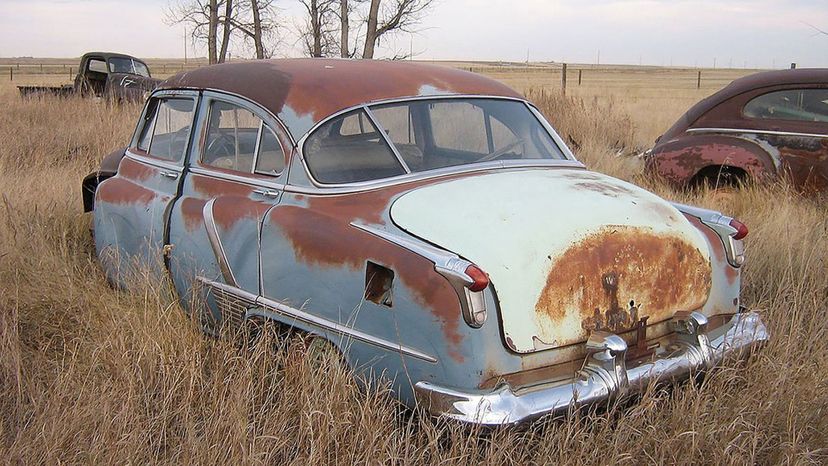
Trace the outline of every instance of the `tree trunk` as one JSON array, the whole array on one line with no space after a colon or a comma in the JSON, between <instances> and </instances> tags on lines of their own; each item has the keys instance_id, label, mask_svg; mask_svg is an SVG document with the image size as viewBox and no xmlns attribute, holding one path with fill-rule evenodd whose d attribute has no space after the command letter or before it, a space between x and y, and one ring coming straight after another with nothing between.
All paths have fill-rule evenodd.
<instances>
[{"instance_id":1,"label":"tree trunk","mask_svg":"<svg viewBox=\"0 0 828 466\"><path fill-rule=\"evenodd\" d=\"M223 32L222 41L220 49L220 53L218 59L218 63L222 63L226 61L228 48L230 40L232 7L232 0L226 0L225 9L225 13L223 23Z\"/></svg>"},{"instance_id":2,"label":"tree trunk","mask_svg":"<svg viewBox=\"0 0 828 466\"><path fill-rule=\"evenodd\" d=\"M348 0L340 0L340 13L341 29L340 48L342 58L346 58L350 57L349 46L349 23Z\"/></svg>"},{"instance_id":3,"label":"tree trunk","mask_svg":"<svg viewBox=\"0 0 828 466\"><path fill-rule=\"evenodd\" d=\"M367 59L373 59L375 44L377 37L377 31L378 15L380 3L380 0L371 0L368 19L364 48L362 58Z\"/></svg>"},{"instance_id":4,"label":"tree trunk","mask_svg":"<svg viewBox=\"0 0 828 466\"><path fill-rule=\"evenodd\" d=\"M218 7L217 0L210 0L208 8L209 8L208 40L208 58L209 64L216 64L217 47L216 49L217 36L218 16L217 9Z\"/></svg>"},{"instance_id":5,"label":"tree trunk","mask_svg":"<svg viewBox=\"0 0 828 466\"><path fill-rule=\"evenodd\" d=\"M318 0L311 0L311 19L312 41L311 56L315 58L322 57L321 19L319 9Z\"/></svg>"},{"instance_id":6,"label":"tree trunk","mask_svg":"<svg viewBox=\"0 0 828 466\"><path fill-rule=\"evenodd\" d=\"M254 24L253 23L254 31L254 41L257 59L264 59L264 49L262 39L262 31L260 14L258 0L251 0L252 12Z\"/></svg>"}]
</instances>

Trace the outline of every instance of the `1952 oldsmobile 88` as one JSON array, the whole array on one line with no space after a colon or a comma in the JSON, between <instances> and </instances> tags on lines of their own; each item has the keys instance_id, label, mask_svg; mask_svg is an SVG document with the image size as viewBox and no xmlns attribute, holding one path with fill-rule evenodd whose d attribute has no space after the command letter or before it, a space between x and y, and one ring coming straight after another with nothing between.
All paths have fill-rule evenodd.
<instances>
[{"instance_id":1,"label":"1952 oldsmobile 88","mask_svg":"<svg viewBox=\"0 0 828 466\"><path fill-rule=\"evenodd\" d=\"M392 377L395 396L408 405L420 404L433 413L480 424L514 423L639 392L652 381L676 381L710 368L731 354L743 354L769 337L758 315L740 306L743 224L719 213L671 203L626 182L585 170L534 106L507 86L482 76L445 67L409 63L312 59L260 61L217 65L179 74L162 83L148 100L133 137L117 169L94 174L84 182L87 210L94 210L95 244L108 278L126 285L125 272L135 262L165 264L186 309L201 302L207 328L242 325L249 319L271 319L329 343L358 375Z\"/></svg>"}]
</instances>

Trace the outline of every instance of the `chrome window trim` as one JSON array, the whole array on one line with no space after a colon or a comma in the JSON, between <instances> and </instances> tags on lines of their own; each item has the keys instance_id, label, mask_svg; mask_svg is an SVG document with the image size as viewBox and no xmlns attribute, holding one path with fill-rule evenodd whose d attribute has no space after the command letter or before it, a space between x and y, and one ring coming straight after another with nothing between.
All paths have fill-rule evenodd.
<instances>
[{"instance_id":1,"label":"chrome window trim","mask_svg":"<svg viewBox=\"0 0 828 466\"><path fill-rule=\"evenodd\" d=\"M364 109L365 114L366 114L371 122L377 130L400 164L403 169L406 173L412 173L410 169L393 143L385 130L374 115L370 108L366 106Z\"/></svg>"},{"instance_id":2,"label":"chrome window trim","mask_svg":"<svg viewBox=\"0 0 828 466\"><path fill-rule=\"evenodd\" d=\"M761 134L779 136L805 137L818 138L828 138L828 134L805 133L771 130L748 129L728 128L708 128L690 128L685 131L688 133L715 133L738 134Z\"/></svg>"},{"instance_id":3,"label":"chrome window trim","mask_svg":"<svg viewBox=\"0 0 828 466\"><path fill-rule=\"evenodd\" d=\"M376 187L391 185L407 180L409 176L427 174L424 178L445 174L443 170L449 169L448 173L464 173L468 170L460 169L463 165L418 172L407 173L399 176L352 183L327 184L318 182L308 168L304 154L304 147L307 140L319 127L344 114L361 109L366 110L371 106L384 105L405 102L427 100L459 100L466 99L489 100L502 100L522 103L528 106L530 111L550 135L566 159L555 160L551 159L538 159L529 166L547 166L538 162L554 162L556 166L566 166L562 162L575 162L575 166L585 169L585 166L577 160L548 122L543 117L526 99L515 97L483 95L448 94L447 95L406 97L383 100L373 101L346 108L330 115L312 126L296 143L296 152L308 178L314 187L322 189L339 188L346 188L350 187L372 189ZM476 171L477 167L491 162L485 162L480 164L469 164L476 168L468 171ZM375 122L377 129L383 132L382 126ZM494 166L486 166L490 169L500 167ZM358 189L345 192L358 192ZM524 161L511 161L515 162L526 162Z\"/></svg>"},{"instance_id":4,"label":"chrome window trim","mask_svg":"<svg viewBox=\"0 0 828 466\"><path fill-rule=\"evenodd\" d=\"M192 148L192 143L193 130L198 116L198 108L200 105L199 93L196 91L159 91L151 96L147 101L144 112L141 113L144 118L146 110L151 99L161 99L190 98L193 102L192 114L190 123L188 129L185 148L178 161L169 161L172 163L178 163L182 166L186 163L189 154ZM146 152L151 157L159 159L168 160L156 156L152 156L151 151L156 129L155 124L158 117L158 112L160 108L160 104L156 106L155 113L153 117L153 134L150 135L150 140ZM136 141L130 146L136 146L141 141ZM147 123L144 119L142 127Z\"/></svg>"},{"instance_id":5,"label":"chrome window trim","mask_svg":"<svg viewBox=\"0 0 828 466\"><path fill-rule=\"evenodd\" d=\"M227 284L234 287L238 287L236 278L231 268L224 248L220 238L217 225L214 218L213 207L216 200L215 197L206 203L202 210L204 219L204 223L209 242L213 251L224 279Z\"/></svg>"},{"instance_id":6,"label":"chrome window trim","mask_svg":"<svg viewBox=\"0 0 828 466\"><path fill-rule=\"evenodd\" d=\"M131 148L126 150L125 157L135 160L135 161L147 164L157 168L168 170L173 170L179 173L183 172L183 166L167 161L162 160L157 158L134 153Z\"/></svg>"},{"instance_id":7,"label":"chrome window trim","mask_svg":"<svg viewBox=\"0 0 828 466\"><path fill-rule=\"evenodd\" d=\"M227 181L235 182L255 187L260 187L271 188L279 190L285 190L285 185L274 181L270 181L252 178L244 175L250 175L243 172L239 172L239 175L227 173L219 172L209 168L199 167L190 167L188 171L194 174L211 177Z\"/></svg>"},{"instance_id":8,"label":"chrome window trim","mask_svg":"<svg viewBox=\"0 0 828 466\"><path fill-rule=\"evenodd\" d=\"M309 187L290 185L285 186L285 191L298 194L333 195L355 193L379 189L408 182L440 178L448 175L461 174L500 169L517 169L564 168L587 169L582 163L576 160L548 160L544 163L536 161L527 163L522 161L514 160L510 161L492 161L467 166L461 169L462 166L454 166L420 172L415 172L394 177L349 184L326 185Z\"/></svg>"}]
</instances>

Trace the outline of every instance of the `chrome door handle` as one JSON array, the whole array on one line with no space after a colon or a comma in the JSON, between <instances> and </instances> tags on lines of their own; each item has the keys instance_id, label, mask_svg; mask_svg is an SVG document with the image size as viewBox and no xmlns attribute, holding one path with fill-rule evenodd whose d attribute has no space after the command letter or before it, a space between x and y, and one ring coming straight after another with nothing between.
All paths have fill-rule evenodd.
<instances>
[{"instance_id":1,"label":"chrome door handle","mask_svg":"<svg viewBox=\"0 0 828 466\"><path fill-rule=\"evenodd\" d=\"M254 193L258 194L264 197L270 198L274 198L278 197L280 192L278 190L264 189L260 189L258 190L254 190Z\"/></svg>"},{"instance_id":2,"label":"chrome door handle","mask_svg":"<svg viewBox=\"0 0 828 466\"><path fill-rule=\"evenodd\" d=\"M173 180L178 178L178 174L177 172L169 171L165 171L161 173L162 175L163 176Z\"/></svg>"}]
</instances>

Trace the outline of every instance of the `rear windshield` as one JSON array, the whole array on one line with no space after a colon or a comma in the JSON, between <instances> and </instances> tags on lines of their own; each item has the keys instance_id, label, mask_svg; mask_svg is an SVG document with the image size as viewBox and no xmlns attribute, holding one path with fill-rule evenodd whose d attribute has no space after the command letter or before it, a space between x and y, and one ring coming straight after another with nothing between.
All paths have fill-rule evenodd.
<instances>
[{"instance_id":1,"label":"rear windshield","mask_svg":"<svg viewBox=\"0 0 828 466\"><path fill-rule=\"evenodd\" d=\"M433 100L416 100L370 107L370 113L361 109L335 118L319 127L307 140L304 147L305 159L314 178L321 183L344 183L373 180L415 172L504 160L561 160L565 156L541 123L523 102L494 99L437 99Z\"/></svg>"}]
</instances>

